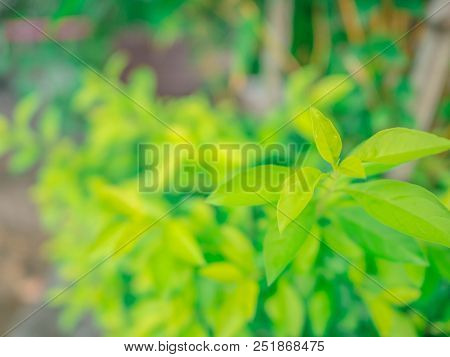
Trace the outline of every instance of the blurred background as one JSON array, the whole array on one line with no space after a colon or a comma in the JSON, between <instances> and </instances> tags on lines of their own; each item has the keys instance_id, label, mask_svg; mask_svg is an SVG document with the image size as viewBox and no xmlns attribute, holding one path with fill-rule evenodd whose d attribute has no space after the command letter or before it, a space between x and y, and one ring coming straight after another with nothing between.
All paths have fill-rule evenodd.
<instances>
[{"instance_id":1,"label":"blurred background","mask_svg":"<svg viewBox=\"0 0 450 357\"><path fill-rule=\"evenodd\" d=\"M168 206L160 197L142 202L132 192L131 182L139 173L133 144L140 141L163 142L169 139L164 128L116 92L104 79L111 80L151 111L197 142L232 138L240 141L264 139L312 102L334 118L348 149L381 129L398 126L422 129L449 138L450 103L449 99L450 9L446 1L404 0L114 0L95 1L83 0L0 0L0 229L0 331L6 330L54 293L53 288L73 279L119 240L113 232L129 213L141 217ZM176 325L162 328L155 311L165 310L156 299L151 306L145 303L146 274L136 280L143 267L117 261L102 275L108 289L75 289L64 298L60 306L50 305L11 333L15 335L241 334L241 330L220 326L207 331L198 326L187 331ZM389 172L390 176L424 185L448 204L450 200L448 158L441 155ZM329 324L327 331L313 324L303 331L307 334L376 335L376 330L358 306L342 327ZM427 283L431 288L421 306L449 298L449 283L437 283L436 276L449 273L445 259ZM274 141L302 140L302 129L294 125L270 138ZM254 334L293 334L298 330L263 329L266 314L259 323L246 328ZM435 310L426 313L447 326L450 312L447 304L441 316ZM208 210L195 200L189 214L209 215ZM153 321L135 324L135 317L144 314ZM129 212L110 211L117 205L126 206ZM419 334L435 334L424 327L416 327ZM113 217L116 227L101 225ZM268 306L268 315L276 327L276 320ZM174 285L187 284L182 275ZM97 102L103 103L92 112L88 109ZM105 243L108 236L115 237L114 243ZM152 253L160 248L152 245Z\"/></svg>"}]
</instances>

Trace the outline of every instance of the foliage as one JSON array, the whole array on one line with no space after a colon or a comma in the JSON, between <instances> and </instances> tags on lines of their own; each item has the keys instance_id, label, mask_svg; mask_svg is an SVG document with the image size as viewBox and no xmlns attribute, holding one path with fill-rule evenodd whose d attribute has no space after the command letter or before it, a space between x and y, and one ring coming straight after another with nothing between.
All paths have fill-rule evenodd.
<instances>
[{"instance_id":1,"label":"foliage","mask_svg":"<svg viewBox=\"0 0 450 357\"><path fill-rule=\"evenodd\" d=\"M269 283L273 282L276 278L295 257L303 242L310 235L319 241L320 234L309 232L309 228L323 220L333 222L333 216L350 236L356 233L363 237L369 235L368 242L372 247L385 240L387 226L395 229L391 235L396 236L400 233L406 234L398 236L404 241L405 235L449 247L450 216L447 208L430 192L418 186L398 181L381 179L362 183L351 183L351 178L365 177L364 164L383 163L389 165L385 169L430 154L446 151L450 148L450 141L427 133L409 129L395 128L380 132L360 145L351 155L342 161L345 165L345 170L339 170L342 141L332 122L316 109L312 107L305 117L312 122L313 135L319 154L334 168L331 173L326 174L313 167L304 167L293 169L286 179L280 193L277 207L279 234L273 231L266 237L264 251L266 273ZM250 205L261 202L275 206L268 197L257 191L241 193L226 181L212 195L214 203L225 205L229 204L229 196L233 197L233 203L240 202ZM353 207L363 207L365 212L377 220L371 219L360 210L349 214L355 221L341 220L340 215ZM317 207L315 214L310 208L307 214L301 214L309 205ZM316 187L321 180L325 181L321 190L315 195ZM241 173L231 179L245 180L246 176ZM232 187L227 196L223 194L223 187ZM286 227L294 223L296 227L287 233ZM364 273L364 267L353 265L360 273ZM420 252L419 245L412 248L416 253ZM277 166L263 166L267 171ZM354 199L357 205L351 203L348 196ZM397 241L400 250L404 243ZM316 202L310 202L314 195ZM371 251L376 256L376 249ZM357 229L352 228L357 223ZM343 258L349 262L344 254ZM420 253L416 258L417 263Z\"/></svg>"},{"instance_id":2,"label":"foliage","mask_svg":"<svg viewBox=\"0 0 450 357\"><path fill-rule=\"evenodd\" d=\"M380 130L393 126L415 127L413 116L409 109L412 93L408 77L415 37L415 32L398 42L397 40L409 30L408 26L424 15L425 1L330 1L294 0L290 12L292 28L286 25L291 38L285 49L276 48L282 58L280 73L292 75L296 69L311 65L328 75L323 87L310 95L312 100L319 99L316 93L323 93L338 84L342 74L354 73L354 88L347 99L337 105L334 115L339 121L341 131L352 145ZM121 31L140 26L159 42L170 44L177 40L185 41L192 49L197 68L201 68L203 78L214 95L236 94L234 86L240 88L256 74L264 76L263 52L272 48L267 31L273 25L267 24L270 0L213 1L197 0L107 1L91 3L84 0L46 1L45 6L36 8L30 0L15 3L15 8L28 17L48 18L55 27L59 21L76 16L90 19L92 35L80 41L62 43L66 47L95 68L101 68L114 50ZM79 83L83 66L52 43L45 42L33 44L9 44L1 37L5 55L0 58L0 73L6 77L9 73L13 73L10 79L19 97L34 91L40 91L48 101L55 102L65 111L70 97ZM17 17L14 13L5 9L1 14L2 18ZM337 95L348 85L343 84L326 97ZM348 2L352 13L340 7ZM217 65L226 61L226 66Z\"/></svg>"},{"instance_id":3,"label":"foliage","mask_svg":"<svg viewBox=\"0 0 450 357\"><path fill-rule=\"evenodd\" d=\"M441 155L422 160L411 181L443 193L442 201L421 186L382 178L387 171L398 165L447 151L449 140L417 130L409 106L412 97L408 73L416 37L413 33L397 41L423 13L424 1L329 1L295 0L291 11L292 41L276 52L282 59L278 74L285 79L283 100L259 119L235 109L235 97L256 75L264 77L264 51L270 50L268 0L222 1L119 1L89 2L79 0L53 2L37 7L27 1L17 3L17 9L29 17L48 17L53 25L70 16L85 16L92 20L92 36L78 42L67 42L63 44L97 69L105 66L105 76L149 111L140 108L51 43L7 44L2 30L0 72L22 97L12 114L12 121L0 116L0 154L10 154L9 169L16 174L38 166L38 181L33 191L43 222L53 237L45 249L58 270L61 286L48 294L52 296L76 278L83 278L55 301L63 307L62 323L69 329L87 314L105 335L270 335L287 336L310 335L440 335L450 333L449 230L450 179ZM231 142L238 143L259 142L262 147L275 143L315 144L302 162L281 163L269 156L248 163L233 157L231 180L226 175L230 158L225 154L215 163L214 192L138 192L147 167L136 159L139 143L176 146L186 139L193 144ZM153 75L142 69L133 71L126 85L118 80L125 64L119 56L107 61L119 33L131 26L142 25L160 42L168 44L181 39L191 46L209 92L178 99L157 99ZM169 186L183 169L169 162L159 178ZM252 193L243 184L249 179L262 185ZM438 119L449 117L447 104L442 105ZM444 132L442 120L437 121L435 132ZM170 125L173 131L163 129L157 119ZM203 170L200 160L193 161L195 169ZM111 253L111 258L84 276ZM2 19L15 14L3 10Z\"/></svg>"},{"instance_id":4,"label":"foliage","mask_svg":"<svg viewBox=\"0 0 450 357\"><path fill-rule=\"evenodd\" d=\"M91 73L85 73L82 85L73 100L73 118L85 118L79 136L58 134L58 125L62 120L54 109L38 109L36 98L29 97L17 107L12 125L0 124L8 149L13 150L12 169L24 170L40 157L41 166L33 193L46 226L53 236L47 247L61 277L61 288L83 275L110 254L118 251L56 300L64 306L63 322L66 327L72 326L87 313L105 335L219 335L418 335L448 332L448 302L442 299L448 294L448 209L431 193L416 185L373 177L370 169L376 166L378 173L400 163L448 150L450 141L427 133L397 128L380 132L343 157L341 138L332 121L315 108L303 113L295 130L276 137L303 142L298 133L315 141L317 148L301 167L266 164L266 157L244 168L239 158L233 161L235 187L242 183L242 177L267 178L270 184L286 175L283 188L273 192L269 186L255 192L225 190L226 176L216 177L216 188L206 200L205 192L139 192L138 187L146 168L136 160L136 149L139 143L178 144L184 140L169 130L161 130L160 123L113 88ZM145 70L137 70L121 88L195 145L214 142L247 142L265 137L275 124L269 120L267 125L249 125L226 103L211 104L201 95L163 101L155 98L153 76ZM302 75L295 75L286 94L287 103L273 113L289 111L289 101L306 81ZM106 69L108 77L117 80L121 61L113 59ZM169 167L162 179L169 182L174 179L176 167ZM428 322L408 308L408 304L425 316ZM225 159L215 163L222 173ZM322 108L329 111L335 103L331 102ZM41 129L37 131L30 129L33 122Z\"/></svg>"}]
</instances>

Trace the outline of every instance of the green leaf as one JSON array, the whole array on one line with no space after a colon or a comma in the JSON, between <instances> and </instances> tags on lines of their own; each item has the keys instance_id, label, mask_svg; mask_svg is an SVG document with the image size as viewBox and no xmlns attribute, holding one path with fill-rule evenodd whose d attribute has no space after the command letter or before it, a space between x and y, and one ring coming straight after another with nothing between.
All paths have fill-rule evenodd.
<instances>
[{"instance_id":1,"label":"green leaf","mask_svg":"<svg viewBox=\"0 0 450 357\"><path fill-rule=\"evenodd\" d=\"M400 263L378 258L374 261L376 265L376 278L383 287L383 291L386 289L395 289L409 287L419 289L421 288L424 280L427 267L409 263ZM396 303L400 303L397 299ZM374 287L378 289L380 287Z\"/></svg>"},{"instance_id":2,"label":"green leaf","mask_svg":"<svg viewBox=\"0 0 450 357\"><path fill-rule=\"evenodd\" d=\"M251 168L245 171L239 173L218 187L208 198L208 202L215 205L233 206L246 205L260 205L275 201L279 198L283 183L290 174L290 168L282 166L272 165L264 165Z\"/></svg>"},{"instance_id":3,"label":"green leaf","mask_svg":"<svg viewBox=\"0 0 450 357\"><path fill-rule=\"evenodd\" d=\"M303 136L309 140L313 140L313 127L310 109L306 108L301 110L300 113L296 114L295 120L294 122L296 127L302 136Z\"/></svg>"},{"instance_id":4,"label":"green leaf","mask_svg":"<svg viewBox=\"0 0 450 357\"><path fill-rule=\"evenodd\" d=\"M416 336L414 325L411 320L406 314L396 310L389 303L378 296L371 296L365 293L363 296L368 308L373 321L380 335L385 337L404 336Z\"/></svg>"},{"instance_id":5,"label":"green leaf","mask_svg":"<svg viewBox=\"0 0 450 357\"><path fill-rule=\"evenodd\" d=\"M0 155L1 155L9 149L10 144L11 140L10 135L10 129L9 125L8 120L7 118L0 114Z\"/></svg>"},{"instance_id":6,"label":"green leaf","mask_svg":"<svg viewBox=\"0 0 450 357\"><path fill-rule=\"evenodd\" d=\"M17 174L22 173L32 167L36 162L39 159L40 149L36 142L31 138L30 141L22 145L12 156L9 162L8 168L12 173Z\"/></svg>"},{"instance_id":7,"label":"green leaf","mask_svg":"<svg viewBox=\"0 0 450 357\"><path fill-rule=\"evenodd\" d=\"M299 169L290 176L288 178L285 182L278 203L277 210L278 225L280 232L283 232L286 227L301 213L308 204L313 196L315 188L322 175L321 171L315 168L309 167L305 167Z\"/></svg>"},{"instance_id":8,"label":"green leaf","mask_svg":"<svg viewBox=\"0 0 450 357\"><path fill-rule=\"evenodd\" d=\"M364 258L364 254L362 248L358 245L351 239L347 235L342 227L342 223L337 219L333 217L334 219L328 226L322 227L321 232L323 237L326 244L334 253L343 257L348 260L353 264L360 265L360 263Z\"/></svg>"},{"instance_id":9,"label":"green leaf","mask_svg":"<svg viewBox=\"0 0 450 357\"><path fill-rule=\"evenodd\" d=\"M119 80L121 75L125 69L127 64L128 59L126 54L122 52L117 52L111 56L105 65L104 71L106 76L111 80L113 81L115 80Z\"/></svg>"},{"instance_id":10,"label":"green leaf","mask_svg":"<svg viewBox=\"0 0 450 357\"><path fill-rule=\"evenodd\" d=\"M205 266L200 270L200 274L203 276L219 282L227 283L236 282L242 279L243 277L239 269L235 265L225 262L215 262L217 263L212 263Z\"/></svg>"},{"instance_id":11,"label":"green leaf","mask_svg":"<svg viewBox=\"0 0 450 357\"><path fill-rule=\"evenodd\" d=\"M363 163L364 170L367 176L377 175L378 174L383 173L390 170L391 169L397 165L391 164L386 164L369 162L367 163Z\"/></svg>"},{"instance_id":12,"label":"green leaf","mask_svg":"<svg viewBox=\"0 0 450 357\"><path fill-rule=\"evenodd\" d=\"M39 123L39 130L42 137L45 143L49 144L55 141L58 137L60 130L61 113L54 107L50 107L43 113Z\"/></svg>"},{"instance_id":13,"label":"green leaf","mask_svg":"<svg viewBox=\"0 0 450 357\"><path fill-rule=\"evenodd\" d=\"M329 297L327 293L323 290L318 290L311 296L308 302L308 312L310 319L312 331L315 336L324 336L328 322L331 315L331 305Z\"/></svg>"},{"instance_id":14,"label":"green leaf","mask_svg":"<svg viewBox=\"0 0 450 357\"><path fill-rule=\"evenodd\" d=\"M259 292L259 287L256 281L251 280L247 279L240 282L237 288L237 297L240 301L242 312L243 317L245 317L248 321L252 319L255 315L258 298Z\"/></svg>"},{"instance_id":15,"label":"green leaf","mask_svg":"<svg viewBox=\"0 0 450 357\"><path fill-rule=\"evenodd\" d=\"M295 223L290 224L281 234L277 228L278 227L272 227L269 231L264 241L263 249L264 261L266 273L266 277L269 285L277 278L288 264L294 259L303 243L309 235L314 222L314 218L315 208L313 204L309 204L295 220Z\"/></svg>"},{"instance_id":16,"label":"green leaf","mask_svg":"<svg viewBox=\"0 0 450 357\"><path fill-rule=\"evenodd\" d=\"M330 163L331 165L335 166L340 156L342 148L342 142L340 136L338 132L330 120L323 115L320 111L314 108L310 108L313 127L313 134L316 145L319 152L323 159Z\"/></svg>"},{"instance_id":17,"label":"green leaf","mask_svg":"<svg viewBox=\"0 0 450 357\"><path fill-rule=\"evenodd\" d=\"M416 300L420 297L421 293L420 289L414 287L408 286L399 286L395 287L392 287L383 291L380 296L387 301L394 305L398 305L402 306L402 305L411 303Z\"/></svg>"},{"instance_id":18,"label":"green leaf","mask_svg":"<svg viewBox=\"0 0 450 357\"><path fill-rule=\"evenodd\" d=\"M364 162L371 162L389 165L396 165L427 156L443 152L450 149L450 140L426 132L404 128L392 128L378 132L360 145L354 150L353 154L358 157Z\"/></svg>"},{"instance_id":19,"label":"green leaf","mask_svg":"<svg viewBox=\"0 0 450 357\"><path fill-rule=\"evenodd\" d=\"M19 101L14 110L13 117L16 123L19 127L23 127L28 126L33 116L36 112L39 106L39 101L37 96L33 95L28 95L28 96Z\"/></svg>"},{"instance_id":20,"label":"green leaf","mask_svg":"<svg viewBox=\"0 0 450 357\"><path fill-rule=\"evenodd\" d=\"M302 333L305 316L305 307L302 299L290 284L284 280L280 280L277 285L276 292L269 298L267 300L264 307L266 312L273 324L276 336L298 336Z\"/></svg>"},{"instance_id":21,"label":"green leaf","mask_svg":"<svg viewBox=\"0 0 450 357\"><path fill-rule=\"evenodd\" d=\"M314 264L316 260L317 256L319 252L321 241L317 238L320 234L320 228L316 225L311 228L311 233L306 239L300 248L295 259L292 264L292 271L296 274L303 275L309 272L314 268Z\"/></svg>"},{"instance_id":22,"label":"green leaf","mask_svg":"<svg viewBox=\"0 0 450 357\"><path fill-rule=\"evenodd\" d=\"M168 243L168 247L171 253L176 257L182 261L189 264L194 265L203 265L205 262L201 249L197 242L195 238L186 228L181 222L173 221L166 224L166 235Z\"/></svg>"},{"instance_id":23,"label":"green leaf","mask_svg":"<svg viewBox=\"0 0 450 357\"><path fill-rule=\"evenodd\" d=\"M444 247L438 246L433 246L429 245L428 250L430 257L430 262L436 267L437 271L441 274L444 279L450 280L450 250Z\"/></svg>"},{"instance_id":24,"label":"green leaf","mask_svg":"<svg viewBox=\"0 0 450 357\"><path fill-rule=\"evenodd\" d=\"M244 235L240 230L230 225L225 225L221 227L221 235L219 248L224 257L228 260L239 266L239 267L248 272L253 272L256 266L255 259L255 252L249 238Z\"/></svg>"},{"instance_id":25,"label":"green leaf","mask_svg":"<svg viewBox=\"0 0 450 357\"><path fill-rule=\"evenodd\" d=\"M154 74L150 71L148 67L141 67L137 68L130 74L128 87L130 92L130 96L135 99L142 103L148 103L150 98L154 96L156 85L156 79Z\"/></svg>"},{"instance_id":26,"label":"green leaf","mask_svg":"<svg viewBox=\"0 0 450 357\"><path fill-rule=\"evenodd\" d=\"M339 164L338 171L350 177L359 178L365 178L366 176L365 170L360 159L358 157L351 155L346 158Z\"/></svg>"},{"instance_id":27,"label":"green leaf","mask_svg":"<svg viewBox=\"0 0 450 357\"><path fill-rule=\"evenodd\" d=\"M367 212L379 221L405 234L434 243L438 243L450 247L450 214L447 208L441 203L437 197L422 187L408 183L386 179L357 184L351 184L347 190Z\"/></svg>"},{"instance_id":28,"label":"green leaf","mask_svg":"<svg viewBox=\"0 0 450 357\"><path fill-rule=\"evenodd\" d=\"M341 221L344 229L349 237L350 237L368 250L373 254L382 258L398 262L408 262L426 266L427 262L417 242L409 237L380 223L365 213L363 209L358 207L347 207L339 209L337 214Z\"/></svg>"},{"instance_id":29,"label":"green leaf","mask_svg":"<svg viewBox=\"0 0 450 357\"><path fill-rule=\"evenodd\" d=\"M312 103L322 108L333 104L337 102L344 97L351 91L354 86L351 80L348 80L348 76L339 74L335 74L333 75L329 75L317 81L311 90L310 98Z\"/></svg>"},{"instance_id":30,"label":"green leaf","mask_svg":"<svg viewBox=\"0 0 450 357\"><path fill-rule=\"evenodd\" d=\"M214 305L211 310L213 330L215 335L224 337L229 336L234 336L241 333L246 324L254 317L258 299L259 289L258 284L254 281L247 279L238 283L234 289L225 292L222 303L217 305Z\"/></svg>"},{"instance_id":31,"label":"green leaf","mask_svg":"<svg viewBox=\"0 0 450 357\"><path fill-rule=\"evenodd\" d=\"M401 12L403 10L407 11L415 16L422 16L424 12L425 8L424 4L422 1L418 0L394 0L393 2L395 7L399 8Z\"/></svg>"}]
</instances>

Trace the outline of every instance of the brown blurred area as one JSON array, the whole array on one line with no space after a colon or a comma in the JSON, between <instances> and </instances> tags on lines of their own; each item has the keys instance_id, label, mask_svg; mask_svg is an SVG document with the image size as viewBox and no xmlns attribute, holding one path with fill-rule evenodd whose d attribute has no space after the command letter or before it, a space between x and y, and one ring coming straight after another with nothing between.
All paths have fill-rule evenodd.
<instances>
[{"instance_id":1,"label":"brown blurred area","mask_svg":"<svg viewBox=\"0 0 450 357\"><path fill-rule=\"evenodd\" d=\"M42 230L39 222L37 209L31 200L29 191L34 181L35 175L34 170L19 176L14 176L8 173L7 167L8 157L0 158L0 329L2 333L12 326L35 306L44 299L45 290L48 284L49 267L44 258L42 247L46 237ZM10 116L14 103L14 99L8 90L8 84L3 82L0 91L0 103L3 113Z\"/></svg>"},{"instance_id":2,"label":"brown blurred area","mask_svg":"<svg viewBox=\"0 0 450 357\"><path fill-rule=\"evenodd\" d=\"M28 191L33 182L33 172L16 178L6 174L5 160L1 161L0 168L0 316L0 328L2 332L9 328L15 321L22 308L34 305L42 300L47 282L48 265L44 261L41 248L45 238L39 224L36 207L31 202Z\"/></svg>"}]
</instances>

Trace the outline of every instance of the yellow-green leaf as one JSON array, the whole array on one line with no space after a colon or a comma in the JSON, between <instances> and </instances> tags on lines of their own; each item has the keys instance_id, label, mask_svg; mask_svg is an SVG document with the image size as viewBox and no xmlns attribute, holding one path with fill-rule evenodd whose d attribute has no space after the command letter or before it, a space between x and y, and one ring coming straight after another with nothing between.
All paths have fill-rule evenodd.
<instances>
[{"instance_id":1,"label":"yellow-green leaf","mask_svg":"<svg viewBox=\"0 0 450 357\"><path fill-rule=\"evenodd\" d=\"M331 305L329 297L327 293L323 290L319 290L314 293L310 298L308 302L308 312L310 319L312 331L315 336L324 336L328 322L331 315Z\"/></svg>"},{"instance_id":2,"label":"yellow-green leaf","mask_svg":"<svg viewBox=\"0 0 450 357\"><path fill-rule=\"evenodd\" d=\"M240 300L242 308L242 314L247 320L251 320L254 317L256 309L258 299L259 289L257 282L249 279L245 279L238 284L237 291L237 295Z\"/></svg>"},{"instance_id":3,"label":"yellow-green leaf","mask_svg":"<svg viewBox=\"0 0 450 357\"><path fill-rule=\"evenodd\" d=\"M39 157L40 152L40 148L34 140L30 140L30 141L26 143L18 150L14 153L9 162L9 169L12 173L17 174L23 173L25 171L35 164Z\"/></svg>"},{"instance_id":4,"label":"yellow-green leaf","mask_svg":"<svg viewBox=\"0 0 450 357\"><path fill-rule=\"evenodd\" d=\"M400 336L416 336L414 325L408 315L397 310L386 301L379 296L372 296L368 294L363 294L363 297L376 328L381 336L389 337Z\"/></svg>"},{"instance_id":5,"label":"yellow-green leaf","mask_svg":"<svg viewBox=\"0 0 450 357\"><path fill-rule=\"evenodd\" d=\"M270 285L296 256L300 248L310 233L311 228L314 222L314 217L315 209L314 205L309 204L303 211L294 221L295 223L290 224L281 234L277 228L278 227L272 227L268 232L264 241L263 251L267 282Z\"/></svg>"},{"instance_id":6,"label":"yellow-green leaf","mask_svg":"<svg viewBox=\"0 0 450 357\"><path fill-rule=\"evenodd\" d=\"M213 329L215 335L224 337L229 336L233 336L241 334L245 326L254 316L256 309L258 298L259 289L258 284L254 281L248 279L240 281L235 288L226 292L225 291L223 302L212 306L210 312Z\"/></svg>"},{"instance_id":7,"label":"yellow-green leaf","mask_svg":"<svg viewBox=\"0 0 450 357\"><path fill-rule=\"evenodd\" d=\"M298 336L302 333L305 317L305 309L303 301L301 297L288 282L284 280L279 280L276 291L266 302L264 307L266 312L273 324L276 336Z\"/></svg>"},{"instance_id":8,"label":"yellow-green leaf","mask_svg":"<svg viewBox=\"0 0 450 357\"><path fill-rule=\"evenodd\" d=\"M322 227L321 232L326 246L332 250L336 254L343 257L350 262L359 266L361 262L364 258L364 252L360 246L347 236L341 225L339 220L335 219L328 226Z\"/></svg>"},{"instance_id":9,"label":"yellow-green leaf","mask_svg":"<svg viewBox=\"0 0 450 357\"><path fill-rule=\"evenodd\" d=\"M315 188L322 175L321 171L315 168L309 167L300 168L285 180L277 208L278 210L277 215L278 225L280 232L283 232L286 227L300 214L310 201L313 196Z\"/></svg>"},{"instance_id":10,"label":"yellow-green leaf","mask_svg":"<svg viewBox=\"0 0 450 357\"><path fill-rule=\"evenodd\" d=\"M283 183L290 174L290 170L288 167L275 165L263 165L248 169L239 173L218 187L208 198L208 202L215 205L233 206L246 205L260 205L275 201L279 198Z\"/></svg>"},{"instance_id":11,"label":"yellow-green leaf","mask_svg":"<svg viewBox=\"0 0 450 357\"><path fill-rule=\"evenodd\" d=\"M236 228L230 225L224 225L221 229L222 235L220 245L220 250L227 259L246 271L250 272L254 271L256 267L255 258L255 252L249 238L248 238Z\"/></svg>"},{"instance_id":12,"label":"yellow-green leaf","mask_svg":"<svg viewBox=\"0 0 450 357\"><path fill-rule=\"evenodd\" d=\"M450 140L422 131L404 128L392 128L378 132L360 145L354 150L353 154L361 159L362 162L371 162L389 165L396 165L421 158L425 156L441 153L450 149Z\"/></svg>"},{"instance_id":13,"label":"yellow-green leaf","mask_svg":"<svg viewBox=\"0 0 450 357\"><path fill-rule=\"evenodd\" d=\"M390 170L396 166L397 165L391 164L387 164L372 162L364 162L363 165L365 172L366 175L369 176L380 174Z\"/></svg>"},{"instance_id":14,"label":"yellow-green leaf","mask_svg":"<svg viewBox=\"0 0 450 357\"><path fill-rule=\"evenodd\" d=\"M300 113L296 114L295 120L294 122L296 127L301 134L303 136L309 140L313 140L313 128L311 116L311 112L308 108L300 111Z\"/></svg>"},{"instance_id":15,"label":"yellow-green leaf","mask_svg":"<svg viewBox=\"0 0 450 357\"><path fill-rule=\"evenodd\" d=\"M303 275L309 272L313 269L320 247L320 238L319 240L320 231L319 227L316 225L311 228L311 234L307 237L305 241L300 248L298 252L297 257L293 262L292 269L295 274L299 274Z\"/></svg>"},{"instance_id":16,"label":"yellow-green leaf","mask_svg":"<svg viewBox=\"0 0 450 357\"><path fill-rule=\"evenodd\" d=\"M411 236L431 242L440 244L450 247L450 215L449 211L439 200L434 194L419 186L404 182L384 179L358 184L351 184L347 190L368 213L381 222L401 232Z\"/></svg>"},{"instance_id":17,"label":"yellow-green leaf","mask_svg":"<svg viewBox=\"0 0 450 357\"><path fill-rule=\"evenodd\" d=\"M335 103L349 93L349 92L354 86L350 79L348 81L348 76L339 74L335 74L333 75L329 75L321 79L315 84L311 90L310 98L311 102L320 107L328 106Z\"/></svg>"},{"instance_id":18,"label":"yellow-green leaf","mask_svg":"<svg viewBox=\"0 0 450 357\"><path fill-rule=\"evenodd\" d=\"M414 287L408 286L400 286L396 287L389 288L383 291L380 296L387 301L394 305L403 305L403 303L407 304L411 303L416 300L420 297L421 293L420 289Z\"/></svg>"},{"instance_id":19,"label":"yellow-green leaf","mask_svg":"<svg viewBox=\"0 0 450 357\"><path fill-rule=\"evenodd\" d=\"M234 265L226 262L215 262L217 263L212 263L205 266L200 270L200 274L203 276L220 282L227 283L235 282L240 280L243 278L242 274L238 268Z\"/></svg>"},{"instance_id":20,"label":"yellow-green leaf","mask_svg":"<svg viewBox=\"0 0 450 357\"><path fill-rule=\"evenodd\" d=\"M2 155L9 147L11 139L10 138L10 130L8 120L7 118L0 114L0 155Z\"/></svg>"},{"instance_id":21,"label":"yellow-green leaf","mask_svg":"<svg viewBox=\"0 0 450 357\"><path fill-rule=\"evenodd\" d=\"M426 267L422 265L421 266L409 263L400 263L378 258L374 260L376 267L376 272L375 277L382 286L389 289L401 287L409 287L419 289L422 287L425 277ZM397 304L402 304L402 302L397 300Z\"/></svg>"},{"instance_id":22,"label":"yellow-green leaf","mask_svg":"<svg viewBox=\"0 0 450 357\"><path fill-rule=\"evenodd\" d=\"M61 116L59 111L54 107L50 107L43 113L39 122L39 126L40 132L45 143L49 144L56 140L60 131Z\"/></svg>"},{"instance_id":23,"label":"yellow-green leaf","mask_svg":"<svg viewBox=\"0 0 450 357\"><path fill-rule=\"evenodd\" d=\"M313 128L314 140L318 150L323 159L330 163L331 165L335 166L340 156L342 148L342 142L339 134L337 130L334 126L332 122L327 118L318 110L314 108L311 108L311 119L313 124Z\"/></svg>"},{"instance_id":24,"label":"yellow-green leaf","mask_svg":"<svg viewBox=\"0 0 450 357\"><path fill-rule=\"evenodd\" d=\"M29 95L21 100L20 100L14 110L13 116L16 124L21 127L27 126L30 122L33 116L36 112L39 106L38 96L33 95Z\"/></svg>"},{"instance_id":25,"label":"yellow-green leaf","mask_svg":"<svg viewBox=\"0 0 450 357\"><path fill-rule=\"evenodd\" d=\"M200 247L197 242L195 238L186 228L186 227L179 222L174 221L172 222L166 223L166 230L168 241L168 247L171 253L176 257L182 261L189 264L196 265L202 265L205 261Z\"/></svg>"},{"instance_id":26,"label":"yellow-green leaf","mask_svg":"<svg viewBox=\"0 0 450 357\"><path fill-rule=\"evenodd\" d=\"M118 80L126 67L127 63L127 56L125 53L117 52L115 54L111 56L105 65L104 71L107 76L112 80Z\"/></svg>"},{"instance_id":27,"label":"yellow-green leaf","mask_svg":"<svg viewBox=\"0 0 450 357\"><path fill-rule=\"evenodd\" d=\"M341 223L348 236L361 246L376 256L396 262L414 263L420 265L427 265L427 262L419 245L415 240L408 236L380 223L376 220L368 215L362 208L356 207L342 207L337 213Z\"/></svg>"},{"instance_id":28,"label":"yellow-green leaf","mask_svg":"<svg viewBox=\"0 0 450 357\"><path fill-rule=\"evenodd\" d=\"M357 157L353 155L346 157L339 165L338 170L338 171L346 175L347 176L357 178L365 178L366 176L365 170L360 159Z\"/></svg>"}]
</instances>

